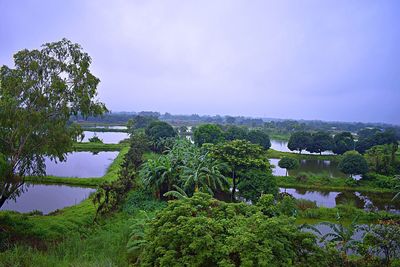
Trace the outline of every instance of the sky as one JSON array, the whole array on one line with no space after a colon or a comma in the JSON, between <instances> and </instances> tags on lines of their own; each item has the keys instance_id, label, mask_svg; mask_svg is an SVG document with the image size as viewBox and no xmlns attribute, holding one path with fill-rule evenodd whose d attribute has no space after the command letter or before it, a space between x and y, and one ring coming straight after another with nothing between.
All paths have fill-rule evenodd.
<instances>
[{"instance_id":1,"label":"sky","mask_svg":"<svg viewBox=\"0 0 400 267\"><path fill-rule=\"evenodd\" d=\"M170 1L136 0L95 0L91 1L77 0L0 0L0 65L13 66L12 55L22 49L37 49L44 43L56 41L66 38L81 45L92 58L91 70L101 81L98 88L100 98L111 111L156 111L177 114L239 115L257 117L343 121L380 122L400 124L400 1L352 0L290 0L263 1L234 0Z\"/></svg>"}]
</instances>

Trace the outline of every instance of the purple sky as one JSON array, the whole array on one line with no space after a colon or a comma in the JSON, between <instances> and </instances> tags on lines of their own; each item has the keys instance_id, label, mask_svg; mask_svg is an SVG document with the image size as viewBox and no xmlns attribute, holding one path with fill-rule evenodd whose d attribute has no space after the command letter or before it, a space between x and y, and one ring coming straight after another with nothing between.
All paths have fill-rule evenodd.
<instances>
[{"instance_id":1,"label":"purple sky","mask_svg":"<svg viewBox=\"0 0 400 267\"><path fill-rule=\"evenodd\" d=\"M331 1L262 1L234 0L187 1L117 0L110 1L56 0L36 1L0 0L0 64L12 65L12 54L23 48L38 48L42 43L59 40L64 37L81 44L93 59L92 72L102 80L99 89L99 97L112 111L134 111L149 110L179 114L221 114L284 118L400 123L400 1L339 0Z\"/></svg>"}]
</instances>

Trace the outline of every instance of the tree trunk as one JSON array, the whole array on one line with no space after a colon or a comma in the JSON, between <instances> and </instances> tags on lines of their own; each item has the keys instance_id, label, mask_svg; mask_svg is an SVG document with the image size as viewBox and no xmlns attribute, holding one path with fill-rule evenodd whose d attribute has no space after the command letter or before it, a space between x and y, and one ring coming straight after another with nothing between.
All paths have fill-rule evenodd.
<instances>
[{"instance_id":1,"label":"tree trunk","mask_svg":"<svg viewBox=\"0 0 400 267\"><path fill-rule=\"evenodd\" d=\"M231 196L231 201L234 202L235 200L235 196L236 188L237 184L236 186L236 180L235 173L233 170L232 172L233 186Z\"/></svg>"}]
</instances>

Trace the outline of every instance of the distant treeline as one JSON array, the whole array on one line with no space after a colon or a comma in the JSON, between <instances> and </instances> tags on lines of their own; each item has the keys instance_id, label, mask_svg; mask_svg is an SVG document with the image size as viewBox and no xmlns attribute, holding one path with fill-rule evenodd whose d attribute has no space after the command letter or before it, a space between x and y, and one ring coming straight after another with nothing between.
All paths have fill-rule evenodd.
<instances>
[{"instance_id":1,"label":"distant treeline","mask_svg":"<svg viewBox=\"0 0 400 267\"><path fill-rule=\"evenodd\" d=\"M240 116L222 116L218 115L212 116L194 114L190 115L173 115L169 113L161 114L159 112L145 111L140 112L125 112L109 113L101 117L90 117L86 119L79 116L72 118L73 121L88 123L120 124L125 125L131 120L145 121L148 119L156 119L167 122L175 126L189 126L208 123L221 124L229 124L254 128L264 128L267 132L279 134L290 134L294 132L303 131L311 132L316 131L327 131L332 133L346 131L356 133L364 129L378 129L383 130L391 128L395 131L397 136L400 137L400 126L381 123L342 122L328 122L316 120L283 120L267 118L255 118Z\"/></svg>"}]
</instances>

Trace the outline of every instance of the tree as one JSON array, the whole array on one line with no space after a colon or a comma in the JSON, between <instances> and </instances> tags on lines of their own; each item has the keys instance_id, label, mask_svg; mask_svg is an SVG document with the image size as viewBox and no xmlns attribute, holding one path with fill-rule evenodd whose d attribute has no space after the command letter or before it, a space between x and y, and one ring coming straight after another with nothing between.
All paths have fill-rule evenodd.
<instances>
[{"instance_id":1,"label":"tree","mask_svg":"<svg viewBox=\"0 0 400 267\"><path fill-rule=\"evenodd\" d=\"M337 154L343 154L347 151L354 150L355 146L354 138L350 132L343 132L334 136L333 141L333 147L332 151Z\"/></svg>"},{"instance_id":2,"label":"tree","mask_svg":"<svg viewBox=\"0 0 400 267\"><path fill-rule=\"evenodd\" d=\"M368 246L377 257L381 257L383 255L386 266L391 266L391 260L400 257L400 224L397 222L388 220L387 222L382 222L378 224L372 225L367 233L364 238L363 243Z\"/></svg>"},{"instance_id":3,"label":"tree","mask_svg":"<svg viewBox=\"0 0 400 267\"><path fill-rule=\"evenodd\" d=\"M299 152L300 155L302 151L302 150L306 149L309 145L311 141L311 134L307 132L301 131L297 132L296 132L291 135L288 143L288 147L291 151L298 150Z\"/></svg>"},{"instance_id":4,"label":"tree","mask_svg":"<svg viewBox=\"0 0 400 267\"><path fill-rule=\"evenodd\" d=\"M128 122L128 126L127 124L128 130L131 134L132 133L136 130L140 129L144 129L148 127L152 122L157 121L158 121L157 117L151 116L136 115L131 119Z\"/></svg>"},{"instance_id":5,"label":"tree","mask_svg":"<svg viewBox=\"0 0 400 267\"><path fill-rule=\"evenodd\" d=\"M395 174L399 164L397 158L392 154L396 154L397 148L395 144L387 145L382 145L374 146L366 151L364 156L368 163L370 170L377 173L387 175L391 175Z\"/></svg>"},{"instance_id":6,"label":"tree","mask_svg":"<svg viewBox=\"0 0 400 267\"><path fill-rule=\"evenodd\" d=\"M196 145L201 146L205 143L209 143L216 144L224 141L224 134L220 127L214 124L205 124L197 127L194 131L193 135L194 141Z\"/></svg>"},{"instance_id":7,"label":"tree","mask_svg":"<svg viewBox=\"0 0 400 267\"><path fill-rule=\"evenodd\" d=\"M261 130L257 130L259 129L255 130L252 130L248 132L247 137L246 139L252 143L255 144L259 145L262 147L267 150L268 149L272 146L271 145L270 139L268 134Z\"/></svg>"},{"instance_id":8,"label":"tree","mask_svg":"<svg viewBox=\"0 0 400 267\"><path fill-rule=\"evenodd\" d=\"M247 129L233 125L229 125L225 131L225 139L229 141L236 140L236 139L241 140L245 140L247 136Z\"/></svg>"},{"instance_id":9,"label":"tree","mask_svg":"<svg viewBox=\"0 0 400 267\"><path fill-rule=\"evenodd\" d=\"M362 175L368 172L368 164L364 157L356 151L349 151L345 153L344 153L343 157L338 166L338 167L343 173L351 175L351 177L354 175L360 174Z\"/></svg>"},{"instance_id":10,"label":"tree","mask_svg":"<svg viewBox=\"0 0 400 267\"><path fill-rule=\"evenodd\" d=\"M107 111L105 105L96 99L99 80L90 71L91 58L78 44L74 44L65 38L58 42L44 44L40 49L18 51L14 56L15 69L3 65L0 70L0 150L6 158L7 172L0 180L13 180L18 175L19 182L1 188L0 206L20 188L26 175L45 175L44 157L46 156L52 159L64 160L67 151L71 150L72 144L82 132L79 127L69 123L70 117L79 115L85 118L89 116L98 116Z\"/></svg>"},{"instance_id":11,"label":"tree","mask_svg":"<svg viewBox=\"0 0 400 267\"><path fill-rule=\"evenodd\" d=\"M320 131L311 135L311 139L306 149L308 151L312 153L318 153L322 154L323 150L324 151L332 150L333 146L333 140L329 133Z\"/></svg>"},{"instance_id":12,"label":"tree","mask_svg":"<svg viewBox=\"0 0 400 267\"><path fill-rule=\"evenodd\" d=\"M250 200L254 203L256 203L262 194L268 194L277 195L278 191L279 191L277 186L275 177L270 173L263 170L257 169L251 169L243 172L238 175L242 178L238 184L238 188L240 196L244 197L245 199Z\"/></svg>"},{"instance_id":13,"label":"tree","mask_svg":"<svg viewBox=\"0 0 400 267\"><path fill-rule=\"evenodd\" d=\"M207 148L210 152L210 156L221 161L226 163L230 168L231 173L231 177L233 181L233 185L231 197L231 201L235 200L235 194L237 185L240 181L237 175L240 171L251 169L260 169L265 171L269 170L269 162L263 154L262 148L258 145L256 145L244 140L234 140L232 141L223 143L209 146Z\"/></svg>"},{"instance_id":14,"label":"tree","mask_svg":"<svg viewBox=\"0 0 400 267\"><path fill-rule=\"evenodd\" d=\"M176 137L177 134L171 125L165 122L159 121L154 121L149 124L149 126L145 129L145 133L153 143L154 145L158 142L163 139Z\"/></svg>"},{"instance_id":15,"label":"tree","mask_svg":"<svg viewBox=\"0 0 400 267\"><path fill-rule=\"evenodd\" d=\"M292 220L286 217L277 217L269 218L263 215L256 205L237 204L221 202L204 193L196 193L193 197L170 201L167 207L157 213L154 219L146 223L140 235L136 235L136 243L142 244L136 252L136 256L131 260L141 266L334 266L327 261L326 253L317 245L315 235L299 230Z\"/></svg>"},{"instance_id":16,"label":"tree","mask_svg":"<svg viewBox=\"0 0 400 267\"><path fill-rule=\"evenodd\" d=\"M278 166L282 168L286 169L286 177L288 173L288 170L290 170L298 168L299 166L300 165L298 160L296 159L291 158L287 157L283 157L278 163Z\"/></svg>"}]
</instances>

